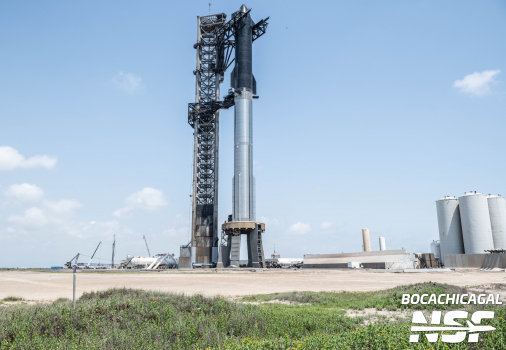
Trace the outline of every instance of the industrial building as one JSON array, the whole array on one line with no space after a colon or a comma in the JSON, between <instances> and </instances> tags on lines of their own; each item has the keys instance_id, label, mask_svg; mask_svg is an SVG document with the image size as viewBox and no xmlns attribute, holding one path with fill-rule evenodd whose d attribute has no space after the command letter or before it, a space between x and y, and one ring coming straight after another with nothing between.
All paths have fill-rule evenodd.
<instances>
[{"instance_id":1,"label":"industrial building","mask_svg":"<svg viewBox=\"0 0 506 350\"><path fill-rule=\"evenodd\" d=\"M366 227L362 231L363 251L359 252L335 254L305 254L302 267L305 269L312 269L316 268L320 269L333 268L339 269L358 268L364 268L391 271L401 271L422 268L430 268L437 267L436 260L434 254L426 253L408 253L407 249L387 250L385 237L379 237L379 243L380 251L371 251L370 232Z\"/></svg>"},{"instance_id":2,"label":"industrial building","mask_svg":"<svg viewBox=\"0 0 506 350\"><path fill-rule=\"evenodd\" d=\"M473 191L464 194L458 198L447 196L436 201L440 243L441 264L450 268L506 268L506 257L502 253L506 247L506 200L499 195L486 195Z\"/></svg>"},{"instance_id":3,"label":"industrial building","mask_svg":"<svg viewBox=\"0 0 506 350\"><path fill-rule=\"evenodd\" d=\"M395 270L414 269L416 256L412 253L408 253L406 249L399 250L368 251L353 253L331 254L308 254L304 255L303 266L304 269L315 268L342 268L357 267L374 269Z\"/></svg>"}]
</instances>

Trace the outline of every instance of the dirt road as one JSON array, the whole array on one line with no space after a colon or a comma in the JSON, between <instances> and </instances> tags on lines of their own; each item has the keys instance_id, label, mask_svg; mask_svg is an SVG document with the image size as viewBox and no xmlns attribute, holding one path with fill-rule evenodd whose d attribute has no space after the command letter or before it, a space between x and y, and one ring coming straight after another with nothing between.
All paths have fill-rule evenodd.
<instances>
[{"instance_id":1,"label":"dirt road","mask_svg":"<svg viewBox=\"0 0 506 350\"><path fill-rule=\"evenodd\" d=\"M473 270L443 273L375 273L367 271L317 270L280 270L276 269L262 272L231 271L215 272L214 270L185 272L179 271L149 272L77 272L77 291L79 296L86 291L102 290L114 287L124 287L190 294L199 293L210 296L215 295L231 296L253 294L263 294L292 291L367 291L385 289L400 285L429 281L465 286L473 286L494 283L506 283L506 272L488 272ZM54 300L60 297L72 298L72 275L69 271L53 272L6 270L0 270L0 299L10 296L15 296L30 300Z\"/></svg>"}]
</instances>

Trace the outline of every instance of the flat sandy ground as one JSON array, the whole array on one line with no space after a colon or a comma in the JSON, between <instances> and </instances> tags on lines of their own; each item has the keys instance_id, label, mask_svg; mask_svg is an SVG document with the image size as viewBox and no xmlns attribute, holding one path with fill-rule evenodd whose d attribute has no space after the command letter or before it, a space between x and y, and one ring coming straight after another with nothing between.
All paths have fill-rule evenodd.
<instances>
[{"instance_id":1,"label":"flat sandy ground","mask_svg":"<svg viewBox=\"0 0 506 350\"><path fill-rule=\"evenodd\" d=\"M209 296L217 295L230 296L253 294L263 294L292 291L368 291L386 289L400 285L430 281L463 286L473 286L495 283L506 283L506 273L502 271L492 272L474 270L434 273L376 273L367 271L329 270L285 270L273 269L262 272L201 270L188 272L174 270L161 272L88 272L78 271L77 276L77 296L86 291L102 290L114 287L122 287L190 294L200 293ZM61 297L72 299L72 287L73 276L70 271L50 272L40 271L0 270L0 299L10 296L15 296L30 300L54 300Z\"/></svg>"}]
</instances>

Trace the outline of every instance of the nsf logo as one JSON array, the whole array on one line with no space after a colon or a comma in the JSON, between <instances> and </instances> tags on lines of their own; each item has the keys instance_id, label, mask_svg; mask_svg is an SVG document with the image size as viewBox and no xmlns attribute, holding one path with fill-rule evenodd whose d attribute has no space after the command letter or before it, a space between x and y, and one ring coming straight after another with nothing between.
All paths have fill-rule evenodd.
<instances>
[{"instance_id":1,"label":"nsf logo","mask_svg":"<svg viewBox=\"0 0 506 350\"><path fill-rule=\"evenodd\" d=\"M473 313L471 320L467 320L468 316L468 311L452 311L445 313L442 327L441 324L442 312L433 310L430 325L421 311L414 311L412 319L412 323L417 325L411 325L411 332L426 332L425 336L429 342L437 342L440 335L441 335L441 342L450 343L459 343L465 340L468 334L468 343L474 343L478 342L480 332L492 331L496 328L486 325L481 325L482 321L486 319L494 319L494 311L478 311ZM410 342L415 343L419 341L419 334L410 334ZM455 320L457 319L466 319L467 327ZM456 332L455 334L442 334L440 332ZM418 324L423 324L428 326L421 326Z\"/></svg>"}]
</instances>

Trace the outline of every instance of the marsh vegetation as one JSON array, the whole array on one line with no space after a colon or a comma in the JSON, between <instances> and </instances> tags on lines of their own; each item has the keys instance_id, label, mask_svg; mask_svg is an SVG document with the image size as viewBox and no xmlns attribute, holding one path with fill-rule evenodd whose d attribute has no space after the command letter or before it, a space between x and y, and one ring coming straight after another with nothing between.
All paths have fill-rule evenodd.
<instances>
[{"instance_id":1,"label":"marsh vegetation","mask_svg":"<svg viewBox=\"0 0 506 350\"><path fill-rule=\"evenodd\" d=\"M245 297L234 301L219 297L210 298L199 295L190 296L130 289L111 289L99 292L86 293L77 301L75 311L69 299L59 299L49 304L1 306L0 311L0 349L272 349L499 349L505 349L504 307L495 308L496 318L490 321L497 331L481 334L479 343L463 344L428 343L422 336L420 343L409 343L410 319L397 319L393 321L390 317L376 317L374 322L363 322L369 317L346 317L346 311L371 308L390 310L400 310L409 306L400 304L400 296L404 293L466 293L464 288L432 283L424 283L377 292L358 293L344 292L299 292ZM284 300L290 303L262 303L270 300Z\"/></svg>"}]
</instances>

